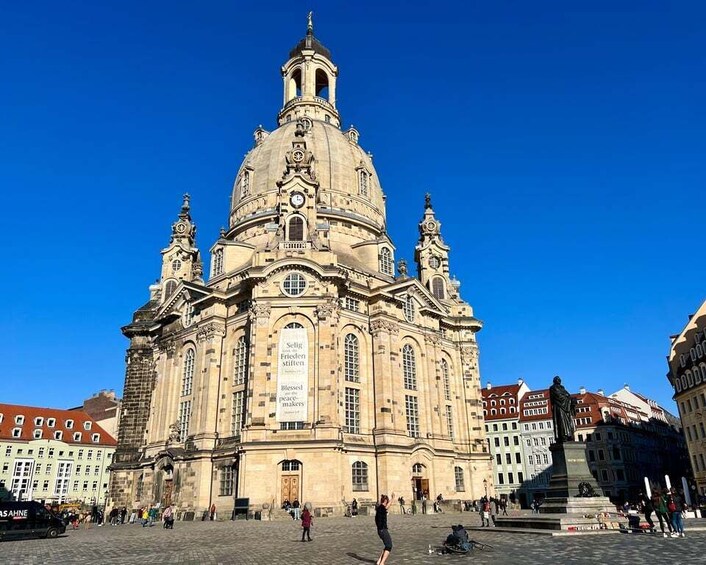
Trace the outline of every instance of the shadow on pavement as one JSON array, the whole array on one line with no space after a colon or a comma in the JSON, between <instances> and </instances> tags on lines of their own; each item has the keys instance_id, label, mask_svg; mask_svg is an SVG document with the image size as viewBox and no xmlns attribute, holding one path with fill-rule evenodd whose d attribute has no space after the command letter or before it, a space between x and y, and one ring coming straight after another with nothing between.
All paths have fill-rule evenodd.
<instances>
[{"instance_id":1,"label":"shadow on pavement","mask_svg":"<svg viewBox=\"0 0 706 565\"><path fill-rule=\"evenodd\" d=\"M364 563L376 563L376 561L374 560L363 557L360 556L355 553L350 552L346 554L346 555Z\"/></svg>"}]
</instances>

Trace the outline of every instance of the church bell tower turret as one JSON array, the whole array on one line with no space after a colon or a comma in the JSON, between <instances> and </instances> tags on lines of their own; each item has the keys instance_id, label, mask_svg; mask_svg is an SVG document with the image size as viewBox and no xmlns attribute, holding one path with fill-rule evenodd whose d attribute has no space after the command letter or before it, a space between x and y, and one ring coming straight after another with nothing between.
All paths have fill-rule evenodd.
<instances>
[{"instance_id":1,"label":"church bell tower turret","mask_svg":"<svg viewBox=\"0 0 706 565\"><path fill-rule=\"evenodd\" d=\"M163 257L160 281L162 300L166 299L176 289L178 282L182 280L203 283L203 267L199 250L196 246L196 227L190 215L190 194L184 194L181 209L177 220L172 226L171 236L169 245L161 252Z\"/></svg>"},{"instance_id":2,"label":"church bell tower turret","mask_svg":"<svg viewBox=\"0 0 706 565\"><path fill-rule=\"evenodd\" d=\"M450 249L443 241L441 234L441 223L436 219L431 202L431 195L427 193L425 197L425 208L424 215L419 224L420 237L415 249L415 260L417 264L418 276L421 283L428 288L437 299L444 300L457 297L457 289L449 277L449 253Z\"/></svg>"}]
</instances>

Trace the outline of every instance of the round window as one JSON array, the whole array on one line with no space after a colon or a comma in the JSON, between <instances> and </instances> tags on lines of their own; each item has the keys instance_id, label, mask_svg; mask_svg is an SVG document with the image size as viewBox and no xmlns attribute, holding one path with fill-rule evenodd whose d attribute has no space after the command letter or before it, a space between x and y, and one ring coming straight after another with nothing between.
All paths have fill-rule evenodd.
<instances>
[{"instance_id":1,"label":"round window","mask_svg":"<svg viewBox=\"0 0 706 565\"><path fill-rule=\"evenodd\" d=\"M181 267L182 264L180 260L177 259L172 262L172 268L173 272L178 272Z\"/></svg>"},{"instance_id":2,"label":"round window","mask_svg":"<svg viewBox=\"0 0 706 565\"><path fill-rule=\"evenodd\" d=\"M301 273L291 273L284 279L282 287L286 295L293 296L297 296L302 294L306 288L306 279Z\"/></svg>"}]
</instances>

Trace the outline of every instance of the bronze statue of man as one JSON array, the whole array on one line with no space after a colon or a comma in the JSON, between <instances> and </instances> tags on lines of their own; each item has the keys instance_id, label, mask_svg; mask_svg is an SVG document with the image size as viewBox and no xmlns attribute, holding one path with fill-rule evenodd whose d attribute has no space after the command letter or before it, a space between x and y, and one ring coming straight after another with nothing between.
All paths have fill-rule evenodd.
<instances>
[{"instance_id":1,"label":"bronze statue of man","mask_svg":"<svg viewBox=\"0 0 706 565\"><path fill-rule=\"evenodd\" d=\"M574 440L576 406L577 402L565 388L562 384L559 376L554 376L553 383L549 390L552 409L552 417L554 428L554 435L557 443Z\"/></svg>"}]
</instances>

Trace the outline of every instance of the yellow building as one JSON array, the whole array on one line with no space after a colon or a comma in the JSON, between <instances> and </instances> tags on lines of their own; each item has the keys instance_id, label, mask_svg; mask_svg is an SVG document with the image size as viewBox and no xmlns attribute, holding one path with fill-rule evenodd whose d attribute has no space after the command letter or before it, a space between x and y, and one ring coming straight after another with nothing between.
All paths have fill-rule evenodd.
<instances>
[{"instance_id":1,"label":"yellow building","mask_svg":"<svg viewBox=\"0 0 706 565\"><path fill-rule=\"evenodd\" d=\"M441 238L441 225L427 195L415 250L416 276L401 261L395 274L395 248L386 231L385 197L370 156L359 144L359 132L352 127L343 131L335 100L338 69L309 24L306 36L294 47L282 69L284 100L275 131L254 130L254 146L246 155L232 189L230 223L211 248L211 275L205 284L187 195L163 256L161 279L150 288L150 299L123 330L130 341L116 455L111 484L111 502L120 505L174 502L180 512L201 512L215 503L220 516L229 515L236 498L247 498L251 511L280 506L285 499L311 502L320 515L340 514L354 496L364 506L384 493L410 498L442 494L447 499L475 499L483 495L483 480L492 480L483 424L476 334L483 326L458 293L458 282L449 276L449 248Z\"/></svg>"},{"instance_id":2,"label":"yellow building","mask_svg":"<svg viewBox=\"0 0 706 565\"><path fill-rule=\"evenodd\" d=\"M701 495L706 495L706 302L704 302L695 314L689 317L689 321L678 335L673 336L668 358L669 368L668 378L675 391L674 398L677 404L688 449L697 492Z\"/></svg>"}]
</instances>

